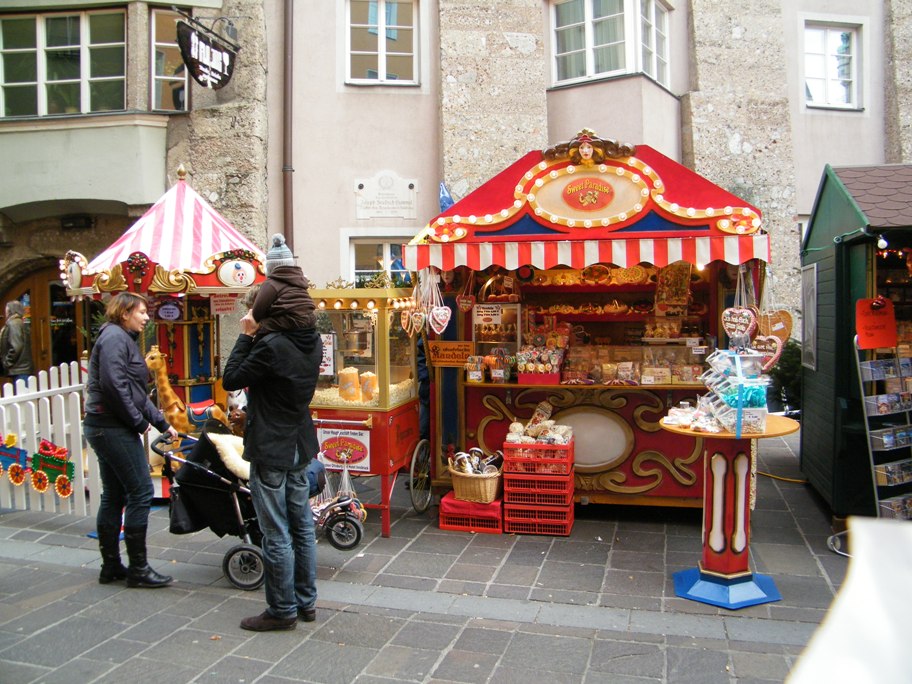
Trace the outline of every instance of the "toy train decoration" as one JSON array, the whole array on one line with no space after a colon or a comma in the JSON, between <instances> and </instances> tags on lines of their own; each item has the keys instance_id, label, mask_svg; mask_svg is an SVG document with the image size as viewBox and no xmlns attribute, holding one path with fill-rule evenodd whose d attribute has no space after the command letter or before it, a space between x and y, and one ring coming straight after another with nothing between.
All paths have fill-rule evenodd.
<instances>
[{"instance_id":1,"label":"toy train decoration","mask_svg":"<svg viewBox=\"0 0 912 684\"><path fill-rule=\"evenodd\" d=\"M28 477L34 490L44 494L53 483L54 490L60 497L66 498L72 495L75 466L69 459L68 449L60 447L45 439L41 440L37 453L30 456L26 450L16 447L17 440L15 435L8 434L0 446L0 478L5 472L10 482L20 487Z\"/></svg>"}]
</instances>

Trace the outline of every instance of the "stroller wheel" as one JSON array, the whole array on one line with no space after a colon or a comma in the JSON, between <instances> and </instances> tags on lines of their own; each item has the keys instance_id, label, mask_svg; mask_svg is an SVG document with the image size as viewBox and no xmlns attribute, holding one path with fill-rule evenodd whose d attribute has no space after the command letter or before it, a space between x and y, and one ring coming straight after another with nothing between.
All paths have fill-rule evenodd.
<instances>
[{"instance_id":1,"label":"stroller wheel","mask_svg":"<svg viewBox=\"0 0 912 684\"><path fill-rule=\"evenodd\" d=\"M265 568L261 549L255 546L244 543L231 548L225 555L222 566L224 574L233 585L241 590L250 591L257 590L265 581Z\"/></svg>"}]
</instances>

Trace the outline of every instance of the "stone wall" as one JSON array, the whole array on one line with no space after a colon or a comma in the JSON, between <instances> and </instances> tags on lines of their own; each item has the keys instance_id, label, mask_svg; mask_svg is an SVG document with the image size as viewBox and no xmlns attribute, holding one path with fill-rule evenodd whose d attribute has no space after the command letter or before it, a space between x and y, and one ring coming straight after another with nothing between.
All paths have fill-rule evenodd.
<instances>
[{"instance_id":1,"label":"stone wall","mask_svg":"<svg viewBox=\"0 0 912 684\"><path fill-rule=\"evenodd\" d=\"M889 163L909 163L912 159L912 71L909 67L912 62L912 0L885 0L884 4L885 116L884 122L886 138L885 161Z\"/></svg>"},{"instance_id":2,"label":"stone wall","mask_svg":"<svg viewBox=\"0 0 912 684\"><path fill-rule=\"evenodd\" d=\"M770 304L800 314L800 239L795 206L793 156L787 87L786 57L779 0L731 0L722 14L715 0L690 0L691 24L691 88L682 99L683 162L708 179L758 207L762 213L766 230L771 234L773 285L769 292Z\"/></svg>"},{"instance_id":3,"label":"stone wall","mask_svg":"<svg viewBox=\"0 0 912 684\"><path fill-rule=\"evenodd\" d=\"M546 70L547 60L542 39L543 3L538 0L440 0L439 8L442 152L443 156L443 177L456 200L477 187L530 150L547 148Z\"/></svg>"}]
</instances>

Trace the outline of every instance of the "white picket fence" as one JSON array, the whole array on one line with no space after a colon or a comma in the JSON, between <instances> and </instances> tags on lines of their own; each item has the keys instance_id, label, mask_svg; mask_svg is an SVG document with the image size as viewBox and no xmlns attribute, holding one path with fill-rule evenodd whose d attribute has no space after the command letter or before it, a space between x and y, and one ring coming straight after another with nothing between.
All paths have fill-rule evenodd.
<instances>
[{"instance_id":1,"label":"white picket fence","mask_svg":"<svg viewBox=\"0 0 912 684\"><path fill-rule=\"evenodd\" d=\"M29 465L43 438L56 445L66 447L70 461L75 465L71 496L62 497L55 491L53 476L46 491L42 493L35 489L30 474L17 486L11 479L7 460L3 465L3 472L0 478L0 509L34 510L84 516L92 513L100 499L101 485L93 454L84 439L82 427L82 408L85 374L77 361L50 368L28 378L28 382L5 383L0 398L0 437L5 441L10 434L15 436L16 446L27 451Z\"/></svg>"}]
</instances>

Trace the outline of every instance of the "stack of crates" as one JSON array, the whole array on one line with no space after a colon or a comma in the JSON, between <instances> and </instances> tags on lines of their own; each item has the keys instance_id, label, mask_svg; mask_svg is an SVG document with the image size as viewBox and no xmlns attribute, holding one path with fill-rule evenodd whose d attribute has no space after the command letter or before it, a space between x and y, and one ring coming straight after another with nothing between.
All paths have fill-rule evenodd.
<instances>
[{"instance_id":1,"label":"stack of crates","mask_svg":"<svg viewBox=\"0 0 912 684\"><path fill-rule=\"evenodd\" d=\"M504 488L504 532L511 533L567 536L571 532L574 519L574 446L572 441L566 445L504 443L504 457L503 480Z\"/></svg>"}]
</instances>

